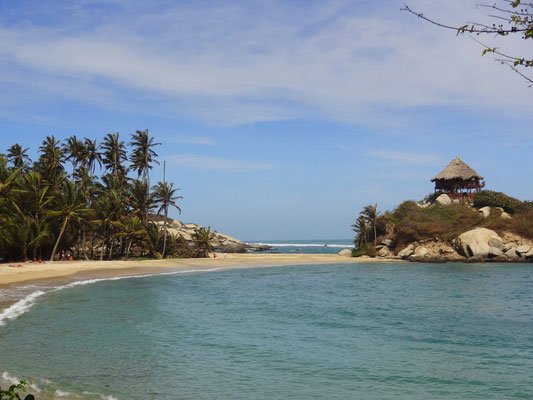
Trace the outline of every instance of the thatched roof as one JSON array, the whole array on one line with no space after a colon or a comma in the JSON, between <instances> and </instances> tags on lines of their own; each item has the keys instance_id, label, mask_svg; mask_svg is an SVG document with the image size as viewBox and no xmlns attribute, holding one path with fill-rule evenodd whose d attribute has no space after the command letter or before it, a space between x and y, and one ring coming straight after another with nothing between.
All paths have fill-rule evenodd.
<instances>
[{"instance_id":1,"label":"thatched roof","mask_svg":"<svg viewBox=\"0 0 533 400\"><path fill-rule=\"evenodd\" d=\"M446 180L459 179L463 180L478 179L483 179L483 177L478 174L470 167L460 159L457 157L451 161L449 165L444 168L440 173L431 180L433 182L437 180Z\"/></svg>"}]
</instances>

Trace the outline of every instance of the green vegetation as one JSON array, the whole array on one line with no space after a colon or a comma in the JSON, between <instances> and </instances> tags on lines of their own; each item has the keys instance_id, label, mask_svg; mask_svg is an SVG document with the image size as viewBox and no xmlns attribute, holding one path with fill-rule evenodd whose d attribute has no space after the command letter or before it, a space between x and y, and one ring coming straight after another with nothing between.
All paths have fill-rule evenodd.
<instances>
[{"instance_id":1,"label":"green vegetation","mask_svg":"<svg viewBox=\"0 0 533 400\"><path fill-rule=\"evenodd\" d=\"M378 235L383 231L387 216L380 213L377 208L377 204L365 206L353 225L352 223L352 229L356 234L355 241L354 239L355 248L351 254L355 257L366 255L373 257L376 255L375 247ZM368 244L371 238L373 239L373 245Z\"/></svg>"},{"instance_id":2,"label":"green vegetation","mask_svg":"<svg viewBox=\"0 0 533 400\"><path fill-rule=\"evenodd\" d=\"M426 239L432 239L437 237L446 241L450 241L470 228L481 225L484 221L483 217L476 210L461 204L452 204L448 206L443 206L436 204L430 207L422 208L412 201L407 201L400 204L391 215L396 239L397 248L403 248L407 244L411 242Z\"/></svg>"},{"instance_id":3,"label":"green vegetation","mask_svg":"<svg viewBox=\"0 0 533 400\"><path fill-rule=\"evenodd\" d=\"M474 198L474 207L479 208L487 206L492 207L499 207L503 208L505 212L512 214L519 212L523 212L529 209L533 209L532 202L524 202L512 197L505 195L504 193L486 190L475 193Z\"/></svg>"},{"instance_id":4,"label":"green vegetation","mask_svg":"<svg viewBox=\"0 0 533 400\"><path fill-rule=\"evenodd\" d=\"M475 194L474 199L474 208L457 202L447 206L437 204L427 207L420 207L415 201L406 201L402 203L393 211L380 215L376 206L367 206L361 212L352 227L356 234L354 242L356 247L353 252L354 256L368 255L373 256L376 252L374 244L370 241L374 238L374 227L377 235L376 243L381 238L392 239L395 244L395 251L401 250L411 242L436 238L450 242L462 233L477 227L484 227L495 231L499 233L510 232L529 239L533 239L533 202L519 200L498 192L488 191L482 191ZM490 217L484 218L477 210L485 206L492 207ZM500 207L512 216L512 218L501 218L502 212L494 208ZM371 219L366 215L373 215L374 210L377 214L377 219ZM430 200L429 195L425 200Z\"/></svg>"},{"instance_id":5,"label":"green vegetation","mask_svg":"<svg viewBox=\"0 0 533 400\"><path fill-rule=\"evenodd\" d=\"M26 393L27 391L27 387L29 384L26 380L21 380L18 384L14 384L10 386L8 390L4 390L0 389L0 400L35 400L35 398L32 394L28 394L24 396L19 392Z\"/></svg>"},{"instance_id":6,"label":"green vegetation","mask_svg":"<svg viewBox=\"0 0 533 400\"><path fill-rule=\"evenodd\" d=\"M33 163L28 156L28 149L16 144L7 149L6 155L0 154L0 257L5 260L52 259L63 258L63 254L70 253L74 258L101 259L127 258L131 256L156 258L169 257L189 257L203 255L204 251L192 250L186 240L168 234L168 210L173 207L180 211L177 201L183 197L177 195L178 188L165 181L150 186L150 171L157 160L154 138L145 130L130 135L130 142L126 144L118 133L106 135L101 144L87 138L79 140L75 135L62 142L49 135L39 148L38 159ZM160 217L153 215L154 210ZM156 224L156 219L163 223Z\"/></svg>"}]
</instances>

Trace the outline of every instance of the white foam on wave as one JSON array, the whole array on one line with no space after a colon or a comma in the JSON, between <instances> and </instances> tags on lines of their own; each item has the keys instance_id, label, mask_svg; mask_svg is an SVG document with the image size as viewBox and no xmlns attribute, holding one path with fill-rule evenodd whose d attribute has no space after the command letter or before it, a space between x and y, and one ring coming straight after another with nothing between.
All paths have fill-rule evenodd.
<instances>
[{"instance_id":1,"label":"white foam on wave","mask_svg":"<svg viewBox=\"0 0 533 400\"><path fill-rule=\"evenodd\" d=\"M11 384L15 384L19 383L19 379L15 377L10 375L7 371L4 371L1 376L1 378L5 381L10 383Z\"/></svg>"},{"instance_id":2,"label":"white foam on wave","mask_svg":"<svg viewBox=\"0 0 533 400\"><path fill-rule=\"evenodd\" d=\"M16 318L31 308L35 302L37 298L41 296L47 292L39 290L28 295L24 298L18 301L7 308L0 313L0 326L5 325L7 320L12 320Z\"/></svg>"},{"instance_id":3,"label":"white foam on wave","mask_svg":"<svg viewBox=\"0 0 533 400\"><path fill-rule=\"evenodd\" d=\"M219 268L199 269L191 269L168 272L136 275L90 279L72 282L68 284L46 291L38 290L31 293L2 311L0 314L0 326L6 325L7 321L16 319L16 318L29 310L35 303L38 298L45 294L54 292L78 286L86 285L104 281L114 281L126 279L131 279L149 277L163 275L174 275L195 272L211 272L226 268L224 267L217 267Z\"/></svg>"},{"instance_id":4,"label":"white foam on wave","mask_svg":"<svg viewBox=\"0 0 533 400\"><path fill-rule=\"evenodd\" d=\"M293 243L295 244L285 243L251 243L249 244L260 245L266 245L274 247L321 247L342 248L346 248L352 246L349 244L342 245L340 244L327 244L323 243L301 244Z\"/></svg>"}]
</instances>

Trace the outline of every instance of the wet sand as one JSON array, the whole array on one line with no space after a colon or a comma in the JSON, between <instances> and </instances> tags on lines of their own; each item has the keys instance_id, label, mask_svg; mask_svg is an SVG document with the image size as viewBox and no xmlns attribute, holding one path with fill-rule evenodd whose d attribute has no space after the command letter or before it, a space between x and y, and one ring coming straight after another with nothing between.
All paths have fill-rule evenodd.
<instances>
[{"instance_id":1,"label":"wet sand","mask_svg":"<svg viewBox=\"0 0 533 400\"><path fill-rule=\"evenodd\" d=\"M61 261L41 263L20 263L0 264L0 288L7 288L13 284L44 279L51 280L57 279L61 280L67 277L76 277L99 278L142 274L163 272L168 269L175 269L195 267L215 268L220 267L268 266L304 264L368 263L391 262L401 262L400 260L346 257L333 254L228 254L226 258L220 253L216 258L172 259L159 260L103 261ZM12 267L11 265L20 266L22 267Z\"/></svg>"}]
</instances>

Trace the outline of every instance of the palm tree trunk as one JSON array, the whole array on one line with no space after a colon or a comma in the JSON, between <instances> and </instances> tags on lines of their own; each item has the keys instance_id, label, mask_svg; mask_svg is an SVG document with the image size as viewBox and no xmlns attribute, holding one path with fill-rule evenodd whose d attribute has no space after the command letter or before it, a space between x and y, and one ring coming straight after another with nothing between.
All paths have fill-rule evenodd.
<instances>
[{"instance_id":1,"label":"palm tree trunk","mask_svg":"<svg viewBox=\"0 0 533 400\"><path fill-rule=\"evenodd\" d=\"M165 212L164 219L165 217L163 228L163 245L162 258L165 258L166 247L167 233L167 218L168 212L167 208L165 208Z\"/></svg>"},{"instance_id":2,"label":"palm tree trunk","mask_svg":"<svg viewBox=\"0 0 533 400\"><path fill-rule=\"evenodd\" d=\"M63 224L59 235L52 252L50 259L50 261L53 261L55 257L58 246L63 235L66 229L69 219L69 217L66 217Z\"/></svg>"},{"instance_id":3,"label":"palm tree trunk","mask_svg":"<svg viewBox=\"0 0 533 400\"><path fill-rule=\"evenodd\" d=\"M131 246L133 241L133 238L130 238L127 248L126 253L126 260L128 260Z\"/></svg>"}]
</instances>

